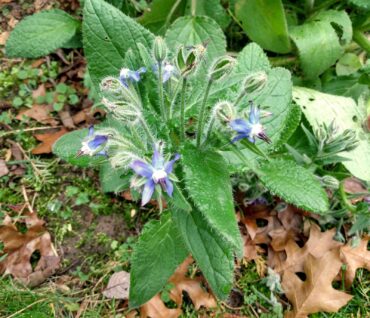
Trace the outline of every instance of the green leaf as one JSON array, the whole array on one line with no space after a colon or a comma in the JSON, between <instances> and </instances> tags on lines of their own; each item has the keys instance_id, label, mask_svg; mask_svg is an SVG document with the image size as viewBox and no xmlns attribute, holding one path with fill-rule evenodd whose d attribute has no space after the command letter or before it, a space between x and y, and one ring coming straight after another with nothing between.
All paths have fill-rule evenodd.
<instances>
[{"instance_id":1,"label":"green leaf","mask_svg":"<svg viewBox=\"0 0 370 318\"><path fill-rule=\"evenodd\" d=\"M164 34L170 24L179 17L185 15L191 15L191 0L153 0L149 11L148 9L142 16L138 18L138 22L140 23L154 33L159 34ZM216 21L222 28L226 28L230 21L230 19L225 10L221 5L220 0L198 0L195 4L195 15L199 16L203 15L208 16Z\"/></svg>"},{"instance_id":2,"label":"green leaf","mask_svg":"<svg viewBox=\"0 0 370 318\"><path fill-rule=\"evenodd\" d=\"M353 175L362 180L369 181L370 177L369 161L370 155L370 145L369 138L362 127L362 123L365 119L359 108L354 100L350 98L337 96L326 94L310 89L298 87L294 87L293 96L293 100L300 106L308 121L316 131L325 124L328 126L334 120L337 127L338 127L337 134L341 134L347 129L352 129L357 133L358 146L352 151L339 154L340 156L349 159L342 163Z\"/></svg>"},{"instance_id":3,"label":"green leaf","mask_svg":"<svg viewBox=\"0 0 370 318\"><path fill-rule=\"evenodd\" d=\"M182 161L184 171L186 188L193 202L202 213L210 224L225 240L231 244L238 255L241 255L241 239L236 220L231 185L226 163L220 154L211 151L203 152L191 145L187 145L182 152Z\"/></svg>"},{"instance_id":4,"label":"green leaf","mask_svg":"<svg viewBox=\"0 0 370 318\"><path fill-rule=\"evenodd\" d=\"M173 210L172 215L181 233L187 247L198 264L214 293L219 299L226 299L232 287L233 281L234 258L229 244L225 240L223 236L219 235L219 232L208 224L201 212L194 210L189 213L179 210Z\"/></svg>"},{"instance_id":5,"label":"green leaf","mask_svg":"<svg viewBox=\"0 0 370 318\"><path fill-rule=\"evenodd\" d=\"M121 168L121 169L112 168L110 162L104 162L100 167L99 176L101 187L103 192L112 192L117 193L124 190L128 189L130 184L130 177L128 174L127 170Z\"/></svg>"},{"instance_id":6,"label":"green leaf","mask_svg":"<svg viewBox=\"0 0 370 318\"><path fill-rule=\"evenodd\" d=\"M99 85L101 80L106 76L118 76L120 69L124 66L123 63L126 51L130 48L134 55L138 55L139 51L138 44L140 43L150 48L155 36L132 19L124 14L116 8L105 2L100 0L86 0L84 9L83 32L83 41L85 54L88 62L89 72L92 81L97 92L99 91Z\"/></svg>"},{"instance_id":7,"label":"green leaf","mask_svg":"<svg viewBox=\"0 0 370 318\"><path fill-rule=\"evenodd\" d=\"M286 19L283 6L281 0L238 0L235 4L235 12L236 16L241 22L244 30L251 39L259 44L264 49L278 53L286 53L290 52L291 48Z\"/></svg>"},{"instance_id":8,"label":"green leaf","mask_svg":"<svg viewBox=\"0 0 370 318\"><path fill-rule=\"evenodd\" d=\"M302 25L291 28L290 32L291 36L297 47L300 55L300 60L302 68L307 78L313 78L323 73L328 68L336 62L344 52L344 48L341 46L341 42L348 45L352 37L352 27L351 22L346 12L330 10L316 15L313 20ZM337 31L342 35L338 37ZM325 50L321 49L325 46Z\"/></svg>"},{"instance_id":9,"label":"green leaf","mask_svg":"<svg viewBox=\"0 0 370 318\"><path fill-rule=\"evenodd\" d=\"M206 41L209 41L205 55L203 59L202 68L207 69L214 59L225 54L226 52L226 41L224 33L218 24L213 20L205 16L186 16L178 19L172 24L170 29L166 32L165 38L167 45L174 51L181 45L189 46L192 45L200 44Z\"/></svg>"},{"instance_id":10,"label":"green leaf","mask_svg":"<svg viewBox=\"0 0 370 318\"><path fill-rule=\"evenodd\" d=\"M296 164L295 162L278 159L276 160L267 161L261 164L258 174L261 181L273 194L277 195L286 201L306 210L307 210L317 213L325 213L329 208L328 199L326 193L314 175L308 170Z\"/></svg>"},{"instance_id":11,"label":"green leaf","mask_svg":"<svg viewBox=\"0 0 370 318\"><path fill-rule=\"evenodd\" d=\"M130 291L129 299L130 307L135 308L145 303L161 290L175 270L184 260L187 257L188 253L179 231L172 220L169 214L164 214L159 221L153 221L146 224L137 244L134 249L131 262Z\"/></svg>"},{"instance_id":12,"label":"green leaf","mask_svg":"<svg viewBox=\"0 0 370 318\"><path fill-rule=\"evenodd\" d=\"M34 58L46 55L61 47L74 37L76 32L80 26L80 22L62 10L55 9L53 10L43 11L25 18L17 24L6 43L6 56L11 57Z\"/></svg>"},{"instance_id":13,"label":"green leaf","mask_svg":"<svg viewBox=\"0 0 370 318\"><path fill-rule=\"evenodd\" d=\"M339 60L336 65L336 74L339 76L343 76L350 75L358 71L362 66L361 62L359 58L356 54L352 53L347 53L342 56Z\"/></svg>"},{"instance_id":14,"label":"green leaf","mask_svg":"<svg viewBox=\"0 0 370 318\"><path fill-rule=\"evenodd\" d=\"M369 10L370 10L370 2L367 0L349 0L349 2L358 7L362 9Z\"/></svg>"}]
</instances>

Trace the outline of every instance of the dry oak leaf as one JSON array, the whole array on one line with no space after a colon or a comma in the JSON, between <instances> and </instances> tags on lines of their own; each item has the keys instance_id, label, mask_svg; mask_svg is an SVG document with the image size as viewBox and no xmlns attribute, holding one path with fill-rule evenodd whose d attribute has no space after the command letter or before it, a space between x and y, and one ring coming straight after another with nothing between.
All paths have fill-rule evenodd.
<instances>
[{"instance_id":1,"label":"dry oak leaf","mask_svg":"<svg viewBox=\"0 0 370 318\"><path fill-rule=\"evenodd\" d=\"M26 224L27 232L20 233L10 217L6 216L0 228L0 240L4 245L3 253L7 255L0 265L0 273L5 275L9 274L13 276L17 279L31 287L39 285L55 272L59 268L60 260L53 246L50 235L43 225L44 222L37 217L36 213L28 212L22 221ZM40 257L34 269L31 263L31 256L37 251L39 251Z\"/></svg>"},{"instance_id":2,"label":"dry oak leaf","mask_svg":"<svg viewBox=\"0 0 370 318\"><path fill-rule=\"evenodd\" d=\"M27 117L31 118L41 123L45 124L49 124L52 126L57 126L58 122L53 118L50 115L50 113L53 109L52 105L40 105L34 104L32 108L20 111L18 115L16 117L17 120L22 120L24 116Z\"/></svg>"},{"instance_id":3,"label":"dry oak leaf","mask_svg":"<svg viewBox=\"0 0 370 318\"><path fill-rule=\"evenodd\" d=\"M176 270L169 280L175 286L170 291L170 297L180 308L182 304L182 295L183 291L186 291L193 303L196 310L198 310L202 305L206 308L212 308L217 306L216 300L213 295L204 290L201 285L201 281L187 277L186 275L188 271L188 266L194 262L193 257L188 257Z\"/></svg>"},{"instance_id":4,"label":"dry oak leaf","mask_svg":"<svg viewBox=\"0 0 370 318\"><path fill-rule=\"evenodd\" d=\"M306 280L302 281L294 272L286 271L283 276L282 285L284 291L288 299L293 305L293 309L285 314L285 318L301 318L308 317L309 314L322 311L329 312L337 312L341 307L345 305L351 300L352 296L337 290L332 287L332 282L341 268L342 263L339 257L339 249L329 251L319 259L309 254L305 259L304 266L304 271L306 275Z\"/></svg>"},{"instance_id":5,"label":"dry oak leaf","mask_svg":"<svg viewBox=\"0 0 370 318\"><path fill-rule=\"evenodd\" d=\"M64 127L60 130L55 132L42 134L35 134L34 137L38 140L42 142L42 143L38 145L33 149L32 150L32 154L47 154L52 152L52 147L55 142L63 135L68 132Z\"/></svg>"},{"instance_id":6,"label":"dry oak leaf","mask_svg":"<svg viewBox=\"0 0 370 318\"><path fill-rule=\"evenodd\" d=\"M179 317L182 313L182 310L178 308L174 309L171 309L167 308L161 299L161 298L158 293L149 301L143 305L140 309L140 318L175 318Z\"/></svg>"},{"instance_id":7,"label":"dry oak leaf","mask_svg":"<svg viewBox=\"0 0 370 318\"><path fill-rule=\"evenodd\" d=\"M345 245L341 247L340 252L341 260L345 263L347 267L345 273L345 278L346 286L349 287L352 283L355 277L356 270L359 268L365 268L370 271L370 251L367 251L368 239L363 238L360 243L357 247L352 247L350 242Z\"/></svg>"},{"instance_id":8,"label":"dry oak leaf","mask_svg":"<svg viewBox=\"0 0 370 318\"><path fill-rule=\"evenodd\" d=\"M115 273L110 277L107 288L103 291L103 295L108 298L111 299L128 299L129 295L130 279L130 273L129 273L125 271L120 271Z\"/></svg>"},{"instance_id":9,"label":"dry oak leaf","mask_svg":"<svg viewBox=\"0 0 370 318\"><path fill-rule=\"evenodd\" d=\"M305 245L301 249L296 242L292 240L288 241L285 247L287 258L285 262L283 262L281 266L277 266L277 267L273 269L277 272L281 272L287 270L294 272L299 272L303 270L303 265L306 257L310 254L315 257L318 258L322 257L325 253L333 249L336 249L343 245L343 244L333 239L335 232L335 228L321 233L320 227L313 223L311 225L309 238Z\"/></svg>"}]
</instances>

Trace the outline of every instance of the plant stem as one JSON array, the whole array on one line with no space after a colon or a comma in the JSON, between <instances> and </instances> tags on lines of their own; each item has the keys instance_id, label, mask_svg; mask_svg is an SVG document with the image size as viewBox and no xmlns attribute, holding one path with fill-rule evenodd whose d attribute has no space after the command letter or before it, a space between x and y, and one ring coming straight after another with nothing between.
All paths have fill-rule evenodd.
<instances>
[{"instance_id":1,"label":"plant stem","mask_svg":"<svg viewBox=\"0 0 370 318\"><path fill-rule=\"evenodd\" d=\"M179 88L182 81L178 81L178 82L175 87L174 92L173 96L172 94L172 99L170 103L169 118L171 119L173 115L174 107L174 106L176 102L179 91Z\"/></svg>"},{"instance_id":2,"label":"plant stem","mask_svg":"<svg viewBox=\"0 0 370 318\"><path fill-rule=\"evenodd\" d=\"M145 120L142 116L140 116L140 120L139 118L141 125L142 123L142 126L148 137L152 142L154 145L156 142L156 140L153 135Z\"/></svg>"},{"instance_id":3,"label":"plant stem","mask_svg":"<svg viewBox=\"0 0 370 318\"><path fill-rule=\"evenodd\" d=\"M209 79L207 85L202 103L198 119L197 136L197 147L201 146L200 145L202 135L204 126L204 118L206 110L206 104L210 90L211 86L213 82L211 79Z\"/></svg>"},{"instance_id":4,"label":"plant stem","mask_svg":"<svg viewBox=\"0 0 370 318\"><path fill-rule=\"evenodd\" d=\"M160 104L161 114L165 122L166 121L167 123L167 112L164 103L163 89L163 85L162 80L163 80L162 69L162 62L158 63L158 86L159 92Z\"/></svg>"},{"instance_id":5,"label":"plant stem","mask_svg":"<svg viewBox=\"0 0 370 318\"><path fill-rule=\"evenodd\" d=\"M351 203L347 198L344 187L344 183L343 180L340 184L339 189L339 193L342 204L351 212L353 213L356 212L356 207L353 205Z\"/></svg>"},{"instance_id":6,"label":"plant stem","mask_svg":"<svg viewBox=\"0 0 370 318\"><path fill-rule=\"evenodd\" d=\"M196 0L192 0L191 3L191 15L194 17L196 14Z\"/></svg>"},{"instance_id":7,"label":"plant stem","mask_svg":"<svg viewBox=\"0 0 370 318\"><path fill-rule=\"evenodd\" d=\"M358 30L354 30L353 35L353 40L369 54L370 54L370 41L365 34L361 32Z\"/></svg>"},{"instance_id":8,"label":"plant stem","mask_svg":"<svg viewBox=\"0 0 370 318\"><path fill-rule=\"evenodd\" d=\"M286 66L295 64L298 60L296 56L283 56L279 57L270 57L269 60L272 65L276 67L279 66Z\"/></svg>"},{"instance_id":9,"label":"plant stem","mask_svg":"<svg viewBox=\"0 0 370 318\"><path fill-rule=\"evenodd\" d=\"M180 140L184 140L185 138L185 98L187 79L185 78L187 77L183 78L181 94L180 119Z\"/></svg>"}]
</instances>

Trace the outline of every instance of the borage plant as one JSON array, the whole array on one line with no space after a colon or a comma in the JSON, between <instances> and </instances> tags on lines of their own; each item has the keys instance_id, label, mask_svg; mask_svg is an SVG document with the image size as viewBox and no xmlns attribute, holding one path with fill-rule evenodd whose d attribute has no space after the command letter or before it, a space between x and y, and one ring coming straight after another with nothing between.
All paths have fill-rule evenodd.
<instances>
[{"instance_id":1,"label":"borage plant","mask_svg":"<svg viewBox=\"0 0 370 318\"><path fill-rule=\"evenodd\" d=\"M101 95L100 107L107 111L106 120L99 125L64 135L55 145L54 152L67 161L82 166L100 166L102 190L118 192L130 187L134 198L141 199L141 206L147 206L151 200L157 200L159 220L146 224L133 255L131 266L130 305L134 307L140 306L161 290L178 265L191 253L215 294L222 300L228 296L233 284L234 258L243 256L242 242L236 221L230 174L253 170L271 192L300 207L319 213L328 210L327 197L319 182L311 172L280 155L279 150L296 129L300 119L300 109L291 103L292 86L289 72L281 68L271 68L262 50L255 44L248 45L235 59L225 54L226 43L221 30L209 17L187 17L177 22L164 38L157 37L111 6L100 0L87 0L84 11L84 47L91 77Z\"/></svg>"}]
</instances>

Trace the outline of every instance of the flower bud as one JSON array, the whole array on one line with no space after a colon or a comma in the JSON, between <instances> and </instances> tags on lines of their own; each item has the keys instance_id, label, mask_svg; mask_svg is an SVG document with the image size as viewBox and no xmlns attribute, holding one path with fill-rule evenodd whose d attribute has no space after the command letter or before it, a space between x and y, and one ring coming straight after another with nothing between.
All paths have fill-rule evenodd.
<instances>
[{"instance_id":1,"label":"flower bud","mask_svg":"<svg viewBox=\"0 0 370 318\"><path fill-rule=\"evenodd\" d=\"M226 77L231 71L235 63L235 59L229 56L223 56L221 57L216 59L211 66L209 70L209 78L214 81L220 80Z\"/></svg>"},{"instance_id":2,"label":"flower bud","mask_svg":"<svg viewBox=\"0 0 370 318\"><path fill-rule=\"evenodd\" d=\"M153 47L153 55L155 59L158 63L161 63L166 59L167 55L167 47L165 42L162 37L158 36L155 39Z\"/></svg>"},{"instance_id":3,"label":"flower bud","mask_svg":"<svg viewBox=\"0 0 370 318\"><path fill-rule=\"evenodd\" d=\"M339 181L335 178L329 175L326 175L321 178L321 182L323 186L331 189L336 190L339 188Z\"/></svg>"},{"instance_id":4,"label":"flower bud","mask_svg":"<svg viewBox=\"0 0 370 318\"><path fill-rule=\"evenodd\" d=\"M230 102L226 101L221 101L216 104L213 110L214 114L214 115L219 121L223 123L227 123L231 121L235 116L235 108Z\"/></svg>"},{"instance_id":5,"label":"flower bud","mask_svg":"<svg viewBox=\"0 0 370 318\"><path fill-rule=\"evenodd\" d=\"M176 60L175 60L177 68L178 68L182 76L186 77L188 76L195 70L197 58L196 52L194 48L188 49L183 46L181 47L180 47L177 53Z\"/></svg>"},{"instance_id":6,"label":"flower bud","mask_svg":"<svg viewBox=\"0 0 370 318\"><path fill-rule=\"evenodd\" d=\"M247 95L248 94L261 91L265 86L266 86L268 78L266 72L262 71L248 75L245 79L243 85L243 89Z\"/></svg>"},{"instance_id":7,"label":"flower bud","mask_svg":"<svg viewBox=\"0 0 370 318\"><path fill-rule=\"evenodd\" d=\"M100 87L102 91L105 91L111 93L116 93L120 91L122 86L122 85L118 78L113 77L111 76L107 76L109 77L105 77L101 82Z\"/></svg>"}]
</instances>

